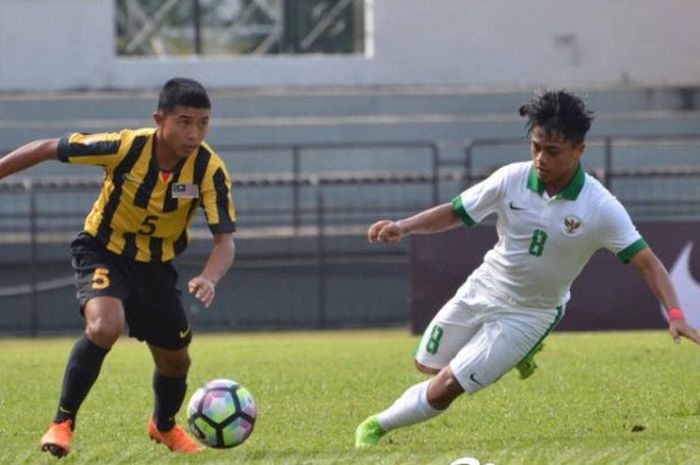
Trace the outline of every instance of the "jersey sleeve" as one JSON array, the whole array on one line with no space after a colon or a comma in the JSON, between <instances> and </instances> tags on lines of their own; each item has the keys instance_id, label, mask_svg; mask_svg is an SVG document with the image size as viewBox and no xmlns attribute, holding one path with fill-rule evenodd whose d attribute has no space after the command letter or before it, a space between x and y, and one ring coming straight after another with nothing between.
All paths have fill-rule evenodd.
<instances>
[{"instance_id":1,"label":"jersey sleeve","mask_svg":"<svg viewBox=\"0 0 700 465\"><path fill-rule=\"evenodd\" d=\"M635 254L648 246L646 242L637 230L632 221L628 213L622 205L615 197L601 205L599 209L598 228L598 237L601 243L601 247L605 248L616 254L619 259L624 263L628 263Z\"/></svg>"},{"instance_id":2,"label":"jersey sleeve","mask_svg":"<svg viewBox=\"0 0 700 465\"><path fill-rule=\"evenodd\" d=\"M61 162L75 164L85 164L98 165L109 168L115 165L122 157L120 148L128 143L125 139L129 134L125 131L118 133L98 133L94 134L74 133L68 134L60 139L58 147L58 158Z\"/></svg>"},{"instance_id":3,"label":"jersey sleeve","mask_svg":"<svg viewBox=\"0 0 700 465\"><path fill-rule=\"evenodd\" d=\"M501 199L506 175L507 174L506 167L502 167L493 173L486 179L462 192L452 200L452 206L453 210L462 220L468 226L473 226L481 221L490 214L496 212L499 200Z\"/></svg>"},{"instance_id":4,"label":"jersey sleeve","mask_svg":"<svg viewBox=\"0 0 700 465\"><path fill-rule=\"evenodd\" d=\"M218 233L229 233L236 231L236 217L234 204L231 192L231 179L226 167L221 160L217 158L209 166L205 177L202 183L202 204L210 231L215 234Z\"/></svg>"}]
</instances>

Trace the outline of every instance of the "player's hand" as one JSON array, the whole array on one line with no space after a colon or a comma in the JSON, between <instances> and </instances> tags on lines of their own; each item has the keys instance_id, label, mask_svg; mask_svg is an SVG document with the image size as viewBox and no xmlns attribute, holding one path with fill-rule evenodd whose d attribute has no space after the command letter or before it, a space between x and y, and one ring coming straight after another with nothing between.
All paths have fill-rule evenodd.
<instances>
[{"instance_id":1,"label":"player's hand","mask_svg":"<svg viewBox=\"0 0 700 465\"><path fill-rule=\"evenodd\" d=\"M215 296L215 284L210 280L201 276L198 276L191 279L188 284L188 289L190 293L207 307L209 307L213 301Z\"/></svg>"},{"instance_id":2,"label":"player's hand","mask_svg":"<svg viewBox=\"0 0 700 465\"><path fill-rule=\"evenodd\" d=\"M400 241L404 234L404 232L397 222L389 220L380 220L371 225L368 230L368 241L373 242L378 241L390 243L396 243Z\"/></svg>"},{"instance_id":3,"label":"player's hand","mask_svg":"<svg viewBox=\"0 0 700 465\"><path fill-rule=\"evenodd\" d=\"M669 331L672 337L676 343L680 343L681 337L685 337L700 345L700 336L697 331L692 328L688 325L684 319L678 319L676 320L672 320L669 324Z\"/></svg>"}]
</instances>

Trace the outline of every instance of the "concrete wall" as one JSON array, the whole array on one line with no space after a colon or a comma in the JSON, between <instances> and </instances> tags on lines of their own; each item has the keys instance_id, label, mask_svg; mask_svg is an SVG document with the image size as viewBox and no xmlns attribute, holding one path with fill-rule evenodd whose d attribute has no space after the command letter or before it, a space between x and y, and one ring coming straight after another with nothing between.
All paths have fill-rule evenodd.
<instances>
[{"instance_id":1,"label":"concrete wall","mask_svg":"<svg viewBox=\"0 0 700 465\"><path fill-rule=\"evenodd\" d=\"M697 85L700 81L700 2L685 0L515 0L442 0L434 3L421 0L376 0L369 2L373 19L372 53L367 56L287 56L192 58L120 58L114 52L113 0L0 0L0 91L37 90L154 88L173 75L191 75L211 87L406 85L489 85L527 87L535 85L567 86L630 85Z\"/></svg>"},{"instance_id":2,"label":"concrete wall","mask_svg":"<svg viewBox=\"0 0 700 465\"><path fill-rule=\"evenodd\" d=\"M111 0L0 0L0 90L42 90L99 88L105 86L105 77L112 73L117 64L114 51L114 29Z\"/></svg>"}]
</instances>

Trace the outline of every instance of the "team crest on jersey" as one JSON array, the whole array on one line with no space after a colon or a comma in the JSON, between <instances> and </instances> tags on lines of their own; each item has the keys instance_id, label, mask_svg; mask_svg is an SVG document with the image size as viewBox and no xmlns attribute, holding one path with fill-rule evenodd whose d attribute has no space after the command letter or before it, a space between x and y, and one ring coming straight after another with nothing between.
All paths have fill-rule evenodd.
<instances>
[{"instance_id":1,"label":"team crest on jersey","mask_svg":"<svg viewBox=\"0 0 700 465\"><path fill-rule=\"evenodd\" d=\"M581 230L582 223L581 219L574 215L567 215L564 220L564 232L568 235L577 235Z\"/></svg>"},{"instance_id":2,"label":"team crest on jersey","mask_svg":"<svg viewBox=\"0 0 700 465\"><path fill-rule=\"evenodd\" d=\"M187 198L192 199L199 198L199 189L198 185L194 184L182 183L173 183L172 185L171 192L172 198Z\"/></svg>"}]
</instances>

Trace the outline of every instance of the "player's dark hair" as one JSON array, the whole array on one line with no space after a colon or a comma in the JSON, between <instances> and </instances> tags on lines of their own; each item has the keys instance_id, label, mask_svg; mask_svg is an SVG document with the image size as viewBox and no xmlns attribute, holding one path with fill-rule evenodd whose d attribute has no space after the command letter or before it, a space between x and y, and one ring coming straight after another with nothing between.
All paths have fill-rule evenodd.
<instances>
[{"instance_id":1,"label":"player's dark hair","mask_svg":"<svg viewBox=\"0 0 700 465\"><path fill-rule=\"evenodd\" d=\"M169 80L164 84L159 96L158 103L158 111L165 113L172 112L177 105L188 107L203 109L211 109L211 104L205 88L198 82L188 78L174 78Z\"/></svg>"},{"instance_id":2,"label":"player's dark hair","mask_svg":"<svg viewBox=\"0 0 700 465\"><path fill-rule=\"evenodd\" d=\"M519 115L527 118L526 128L528 136L536 126L543 128L546 132L555 131L561 134L567 140L574 144L583 142L586 134L589 130L595 114L586 107L582 99L563 90L558 91L545 91L540 93L519 108Z\"/></svg>"}]
</instances>

